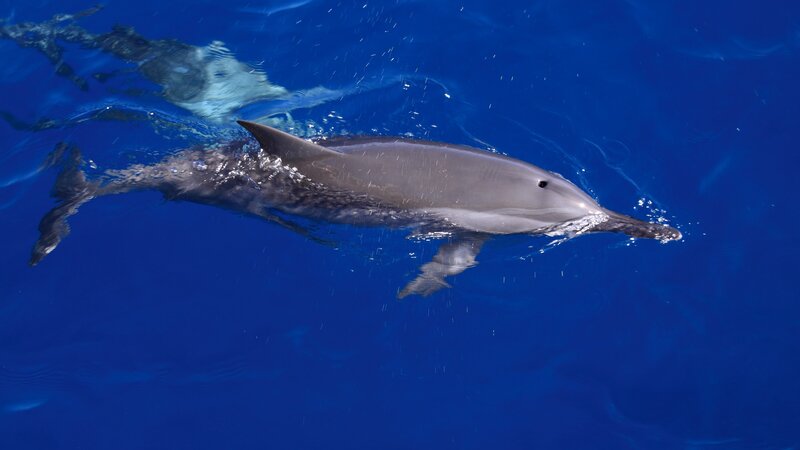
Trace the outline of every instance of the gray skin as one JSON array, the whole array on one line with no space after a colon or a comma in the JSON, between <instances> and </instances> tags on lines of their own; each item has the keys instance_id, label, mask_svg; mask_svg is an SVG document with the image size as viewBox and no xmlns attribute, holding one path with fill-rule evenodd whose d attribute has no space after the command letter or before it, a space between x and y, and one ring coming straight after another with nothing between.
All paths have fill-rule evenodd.
<instances>
[{"instance_id":1,"label":"gray skin","mask_svg":"<svg viewBox=\"0 0 800 450\"><path fill-rule=\"evenodd\" d=\"M577 235L589 232L620 232L636 238L653 238L663 242L681 239L680 231L662 224L645 222L605 209L575 185L559 175L515 159L464 146L399 138L371 137L337 138L314 143L260 124L239 121L258 141L260 149L243 152L244 142L230 143L227 149L192 149L181 151L153 165L134 165L122 170L109 170L96 180L88 180L79 169L80 156L76 149L71 151L53 192L62 202L47 214L40 223L41 236L34 249L30 264L35 265L55 248L69 230L66 219L91 198L139 190L158 190L168 198L218 206L266 219L307 235L304 229L283 217L287 214L323 221L367 226L408 227L418 232L444 232L451 238L430 261L422 266L420 274L397 293L400 298L413 294L426 296L448 285L443 279L474 266L484 240L493 235L520 234ZM57 153L65 153L65 145Z\"/></svg>"}]
</instances>

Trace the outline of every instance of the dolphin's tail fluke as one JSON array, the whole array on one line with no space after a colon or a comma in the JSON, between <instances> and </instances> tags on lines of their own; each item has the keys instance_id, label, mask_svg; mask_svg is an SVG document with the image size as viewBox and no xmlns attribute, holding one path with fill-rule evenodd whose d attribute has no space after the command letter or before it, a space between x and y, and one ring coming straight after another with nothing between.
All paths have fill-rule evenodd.
<instances>
[{"instance_id":1,"label":"dolphin's tail fluke","mask_svg":"<svg viewBox=\"0 0 800 450\"><path fill-rule=\"evenodd\" d=\"M52 196L58 199L58 204L41 219L39 226L40 236L35 245L29 262L31 266L35 266L48 254L54 250L59 243L70 231L67 219L76 213L81 205L95 197L99 183L87 181L85 174L80 168L81 158L79 148L60 143L45 162L45 167L61 163L62 167L52 191Z\"/></svg>"}]
</instances>

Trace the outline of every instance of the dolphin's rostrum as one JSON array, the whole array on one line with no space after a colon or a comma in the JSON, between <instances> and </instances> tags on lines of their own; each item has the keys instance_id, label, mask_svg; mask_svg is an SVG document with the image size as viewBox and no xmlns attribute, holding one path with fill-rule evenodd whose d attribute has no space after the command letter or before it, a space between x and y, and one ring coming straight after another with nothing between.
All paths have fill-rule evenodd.
<instances>
[{"instance_id":1,"label":"dolphin's rostrum","mask_svg":"<svg viewBox=\"0 0 800 450\"><path fill-rule=\"evenodd\" d=\"M401 298L411 294L428 295L447 285L443 278L471 268L484 241L493 234L572 235L598 231L621 232L633 237L668 241L682 238L680 232L666 225L641 221L603 208L586 193L561 176L522 161L464 146L402 138L372 137L336 138L312 142L254 122L239 121L259 142L258 150L232 151L244 142L231 143L228 150L183 150L153 165L135 165L119 170L110 170L90 181L80 169L80 156L77 149L58 148L66 161L52 194L61 202L42 219L39 227L41 234L30 261L33 266L52 251L69 230L65 220L87 201L99 196L149 189L161 191L166 198L215 205L256 216L305 233L303 229L286 218L288 214L317 220L366 226L407 227L428 232L446 232L451 238L422 269L420 274L397 294Z\"/></svg>"}]
</instances>

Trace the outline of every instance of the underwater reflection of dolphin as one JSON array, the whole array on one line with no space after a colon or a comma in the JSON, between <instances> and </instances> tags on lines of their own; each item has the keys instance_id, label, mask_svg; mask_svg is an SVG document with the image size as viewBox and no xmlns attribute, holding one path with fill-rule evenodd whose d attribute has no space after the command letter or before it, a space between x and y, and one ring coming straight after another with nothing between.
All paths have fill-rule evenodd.
<instances>
[{"instance_id":1,"label":"underwater reflection of dolphin","mask_svg":"<svg viewBox=\"0 0 800 450\"><path fill-rule=\"evenodd\" d=\"M163 97L170 102L204 118L220 121L226 119L231 112L256 101L293 98L285 87L271 83L264 72L239 61L218 40L202 48L171 39L147 39L130 27L116 25L109 33L95 34L75 24L78 19L95 14L102 8L98 6L75 14L58 14L48 21L11 24L0 19L0 38L14 40L20 47L37 49L46 56L55 67L57 74L71 80L83 90L88 90L89 84L64 60L64 50L59 44L63 42L77 44L86 49L98 49L136 66L136 70L147 79L161 87ZM93 77L103 82L113 74L96 73Z\"/></svg>"},{"instance_id":2,"label":"underwater reflection of dolphin","mask_svg":"<svg viewBox=\"0 0 800 450\"><path fill-rule=\"evenodd\" d=\"M153 189L161 191L166 198L215 205L261 217L300 231L304 231L278 214L297 215L317 220L366 226L408 227L420 232L441 232L450 235L450 241L441 247L431 262L422 265L421 274L398 293L399 298L412 294L427 295L447 285L444 278L472 267L483 242L491 235L518 234L574 235L600 231L621 232L631 236L667 241L681 239L680 231L662 224L644 222L607 210L562 176L521 161L464 146L399 138L373 137L334 138L313 143L260 124L239 121L260 143L258 151L185 150L152 165L136 165L120 170L110 170L98 179L88 181L79 169L80 155L74 149L56 184L53 194L62 201L40 221L41 236L34 249L30 264L36 265L68 232L66 219L91 198L136 190Z\"/></svg>"}]
</instances>

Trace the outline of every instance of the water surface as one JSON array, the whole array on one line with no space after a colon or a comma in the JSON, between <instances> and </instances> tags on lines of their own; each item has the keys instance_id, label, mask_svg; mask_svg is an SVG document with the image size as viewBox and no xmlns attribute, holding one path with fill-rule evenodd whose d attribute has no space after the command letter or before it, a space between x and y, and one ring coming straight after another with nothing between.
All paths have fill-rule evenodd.
<instances>
[{"instance_id":1,"label":"water surface","mask_svg":"<svg viewBox=\"0 0 800 450\"><path fill-rule=\"evenodd\" d=\"M477 2L363 1L165 2L113 2L74 23L97 36L122 23L150 41L180 44L188 57L172 48L153 70L97 47L62 42L64 60L74 73L60 76L42 52L1 38L0 97L0 263L0 447L12 449L271 448L795 448L800 440L800 359L795 181L800 103L800 8L790 3L594 1ZM54 204L49 195L57 171L39 169L58 141L81 146L89 173L154 161L180 149L244 136L231 122L236 117L264 120L303 136L358 134L402 135L471 145L520 158L565 175L612 209L642 218L665 219L682 230L685 240L665 245L613 235L585 236L552 246L552 238L513 237L489 241L479 257L480 265L452 280L453 288L429 297L395 301L396 292L436 250L440 241L407 239L407 231L323 226L341 245L325 246L273 225L207 206L164 201L156 192L100 198L71 219L72 233L39 267L26 266L40 217ZM79 1L3 2L0 14L8 24L39 23L93 6ZM197 93L179 77L197 66L212 81Z\"/></svg>"}]
</instances>

